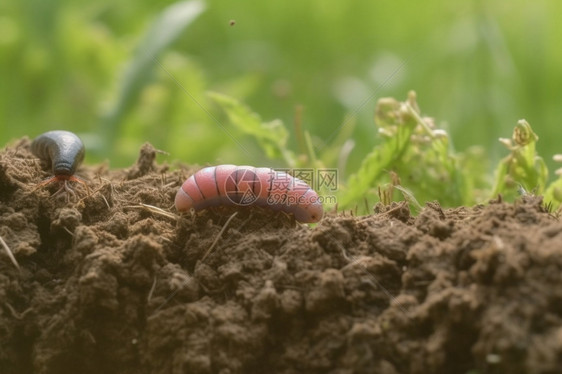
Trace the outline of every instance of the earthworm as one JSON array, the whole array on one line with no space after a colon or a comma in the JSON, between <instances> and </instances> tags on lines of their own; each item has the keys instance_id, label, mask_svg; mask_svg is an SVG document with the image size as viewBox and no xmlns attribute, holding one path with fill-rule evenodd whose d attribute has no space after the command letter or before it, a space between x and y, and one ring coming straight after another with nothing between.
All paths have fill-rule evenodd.
<instances>
[{"instance_id":1,"label":"earthworm","mask_svg":"<svg viewBox=\"0 0 562 374\"><path fill-rule=\"evenodd\" d=\"M179 189L175 198L175 206L178 211L187 211L191 209L200 210L215 206L260 206L292 214L298 222L311 223L320 221L323 214L323 207L319 196L307 183L284 172L276 171L270 168L257 168L250 166L221 165L204 168L188 178Z\"/></svg>"},{"instance_id":2,"label":"earthworm","mask_svg":"<svg viewBox=\"0 0 562 374\"><path fill-rule=\"evenodd\" d=\"M44 133L35 138L31 144L31 150L33 154L51 166L54 176L40 183L37 187L40 187L56 181L63 181L64 185L54 194L60 193L63 189L75 196L74 190L67 185L68 180L81 183L87 186L86 183L74 175L77 168L84 159L85 150L84 144L78 136L71 132L59 130Z\"/></svg>"}]
</instances>

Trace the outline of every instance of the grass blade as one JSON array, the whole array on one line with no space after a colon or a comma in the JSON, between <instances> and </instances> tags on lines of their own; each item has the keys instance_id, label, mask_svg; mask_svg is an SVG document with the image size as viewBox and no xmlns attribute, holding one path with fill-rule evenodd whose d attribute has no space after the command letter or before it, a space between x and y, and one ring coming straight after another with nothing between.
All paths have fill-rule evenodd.
<instances>
[{"instance_id":1,"label":"grass blade","mask_svg":"<svg viewBox=\"0 0 562 374\"><path fill-rule=\"evenodd\" d=\"M102 119L102 138L99 143L111 149L114 141L118 136L122 120L131 109L137 100L142 90L150 79L156 63L156 58L180 36L184 29L194 21L204 11L205 5L201 0L192 0L174 3L163 10L153 23L140 43L134 56L129 63L124 74L117 98L111 108ZM109 149L101 149L99 153L106 154Z\"/></svg>"}]
</instances>

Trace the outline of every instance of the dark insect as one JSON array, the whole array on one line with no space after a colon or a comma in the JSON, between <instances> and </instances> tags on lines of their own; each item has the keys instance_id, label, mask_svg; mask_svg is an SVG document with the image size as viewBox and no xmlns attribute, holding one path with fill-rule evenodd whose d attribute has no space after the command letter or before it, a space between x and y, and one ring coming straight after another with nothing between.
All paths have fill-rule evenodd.
<instances>
[{"instance_id":1,"label":"dark insect","mask_svg":"<svg viewBox=\"0 0 562 374\"><path fill-rule=\"evenodd\" d=\"M60 130L45 132L34 139L31 145L31 150L33 154L49 165L50 165L54 176L38 184L37 189L51 183L56 182L62 183L60 189L52 196L55 196L64 191L76 197L74 190L68 183L69 181L81 183L89 190L87 184L82 180L74 175L76 170L83 160L85 155L85 148L83 143L79 137L71 132Z\"/></svg>"}]
</instances>

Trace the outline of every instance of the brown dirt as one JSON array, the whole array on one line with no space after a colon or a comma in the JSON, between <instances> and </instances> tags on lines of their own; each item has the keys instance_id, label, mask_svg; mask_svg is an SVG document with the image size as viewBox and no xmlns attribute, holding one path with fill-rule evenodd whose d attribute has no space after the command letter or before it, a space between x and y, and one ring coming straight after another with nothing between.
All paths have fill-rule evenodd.
<instances>
[{"instance_id":1,"label":"brown dirt","mask_svg":"<svg viewBox=\"0 0 562 374\"><path fill-rule=\"evenodd\" d=\"M181 182L194 170L180 168L174 171L155 162L154 148L144 145L138 163L126 170L109 170L103 166L85 166L77 173L86 179L94 193L88 196L80 185L76 187L81 200L67 203L66 196L50 197L58 186L35 189L36 184L49 175L29 152L29 139L24 139L0 152L0 235L15 254L21 268L19 272L0 247L0 373L474 373L561 373L562 361L562 224L543 209L540 198L526 197L514 204L496 201L484 206L443 210L436 204L428 204L415 219L404 204L376 208L379 213L364 217L329 214L315 228L296 224L287 216L262 210L242 210L233 218L210 254L201 261L232 213L228 210L179 215L173 208L173 197ZM141 204L159 207L162 212Z\"/></svg>"}]
</instances>

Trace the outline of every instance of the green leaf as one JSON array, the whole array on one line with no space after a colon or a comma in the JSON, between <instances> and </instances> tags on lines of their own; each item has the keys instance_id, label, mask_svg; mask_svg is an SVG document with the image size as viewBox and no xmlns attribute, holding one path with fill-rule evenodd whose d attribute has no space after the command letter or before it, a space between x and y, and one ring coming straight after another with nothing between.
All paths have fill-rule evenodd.
<instances>
[{"instance_id":1,"label":"green leaf","mask_svg":"<svg viewBox=\"0 0 562 374\"><path fill-rule=\"evenodd\" d=\"M349 177L347 188L338 200L338 204L343 207L349 207L361 200L374 185L375 181L379 179L383 173L392 168L392 164L398 160L404 153L410 141L410 137L418 122L412 114L412 107L391 98L378 100L375 119L379 128L379 132L384 138L384 142L365 157L358 171Z\"/></svg>"},{"instance_id":2,"label":"green leaf","mask_svg":"<svg viewBox=\"0 0 562 374\"><path fill-rule=\"evenodd\" d=\"M245 105L231 97L215 92L209 92L208 96L216 102L226 112L231 123L242 132L255 138L258 144L270 159L283 159L290 168L295 167L296 163L294 154L287 147L287 142L289 137L289 133L281 120L277 119L267 122L263 122L258 114Z\"/></svg>"},{"instance_id":3,"label":"green leaf","mask_svg":"<svg viewBox=\"0 0 562 374\"><path fill-rule=\"evenodd\" d=\"M507 156L501 160L496 171L496 179L492 194L493 199L499 194L502 194L506 199L510 200L516 197L520 188L535 194L542 194L545 188L546 182L548 178L548 171L545 162L536 152L536 144L538 137L533 131L528 122L523 119L518 122L513 132L512 139L499 139L512 152Z\"/></svg>"},{"instance_id":4,"label":"green leaf","mask_svg":"<svg viewBox=\"0 0 562 374\"><path fill-rule=\"evenodd\" d=\"M560 168L555 171L556 176L558 174L558 178L549 185L544 194L544 199L545 203L552 205L553 209L557 209L561 206L562 200L562 168ZM562 155L558 154L553 156L554 161L558 162L562 162Z\"/></svg>"},{"instance_id":5,"label":"green leaf","mask_svg":"<svg viewBox=\"0 0 562 374\"><path fill-rule=\"evenodd\" d=\"M463 168L460 166L474 166L469 157L462 157L454 152L447 132L437 128L432 118L422 116L416 100L415 92L411 91L404 103L391 98L385 98L378 101L375 113L375 120L382 138L382 143L375 147L371 153L367 155L357 173L349 178L347 188L341 191L338 203L345 208L349 208L365 197L377 186L385 185L390 176L393 188L383 188L384 199L389 200L394 198L396 189L401 191L413 207L416 199L422 202L438 199L444 206L472 203L473 195L468 186L477 184L477 179L468 177L474 169Z\"/></svg>"}]
</instances>

